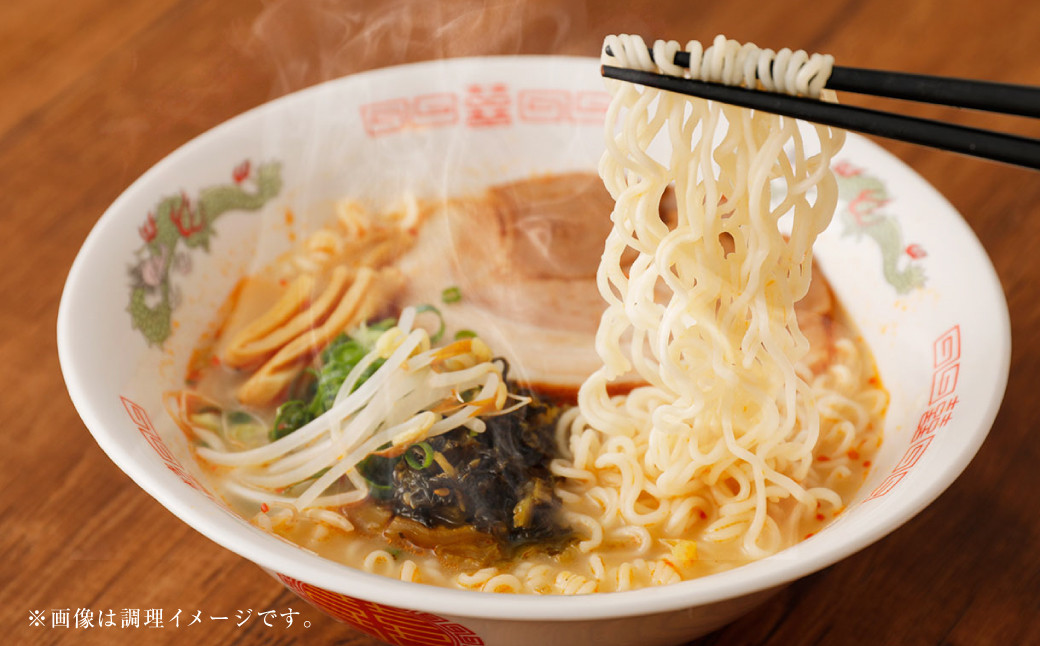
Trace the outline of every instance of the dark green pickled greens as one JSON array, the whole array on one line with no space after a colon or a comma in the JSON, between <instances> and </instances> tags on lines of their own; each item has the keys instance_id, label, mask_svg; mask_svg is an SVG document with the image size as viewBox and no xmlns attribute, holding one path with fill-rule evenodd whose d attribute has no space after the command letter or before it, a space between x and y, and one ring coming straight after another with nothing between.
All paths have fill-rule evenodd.
<instances>
[{"instance_id":1,"label":"dark green pickled greens","mask_svg":"<svg viewBox=\"0 0 1040 646\"><path fill-rule=\"evenodd\" d=\"M530 404L505 415L483 418L488 428L482 433L473 433L462 427L424 441L425 446L413 445L403 455L392 458L372 455L359 464L359 471L369 483L371 500L396 515L415 521L429 528L456 528L470 526L497 539L503 554L512 554L529 545L539 545L552 551L564 548L573 538L573 531L562 523L561 503L554 493L555 480L547 466L555 454L553 435L559 408L529 392L519 391L534 398Z\"/></svg>"},{"instance_id":2,"label":"dark green pickled greens","mask_svg":"<svg viewBox=\"0 0 1040 646\"><path fill-rule=\"evenodd\" d=\"M340 389L351 371L373 348L380 335L396 323L395 319L386 319L373 325L361 327L350 334L343 333L331 342L320 355L319 367L310 369L304 374L305 386L295 388L302 391L298 397L286 401L278 408L270 437L273 441L290 434L317 418L331 408ZM354 391L368 380L385 361L377 358L362 374L354 387Z\"/></svg>"}]
</instances>

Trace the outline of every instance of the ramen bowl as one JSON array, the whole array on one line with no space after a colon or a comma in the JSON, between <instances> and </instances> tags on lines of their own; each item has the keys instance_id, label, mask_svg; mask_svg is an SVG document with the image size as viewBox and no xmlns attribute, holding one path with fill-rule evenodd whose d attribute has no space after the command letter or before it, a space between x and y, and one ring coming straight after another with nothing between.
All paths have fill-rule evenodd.
<instances>
[{"instance_id":1,"label":"ramen bowl","mask_svg":"<svg viewBox=\"0 0 1040 646\"><path fill-rule=\"evenodd\" d=\"M744 613L782 586L865 548L913 517L950 485L980 447L998 410L1008 375L1011 331L1003 291L985 252L961 217L934 189L896 159L865 139L851 135L835 163L841 198L832 223L816 244L817 261L874 355L882 381L891 395L884 426L884 440L862 488L835 522L800 543L770 557L696 580L640 590L568 597L492 594L434 587L384 578L329 561L259 529L232 511L207 482L184 437L162 408L162 392L182 387L193 349L238 280L286 252L300 237L329 218L331 203L345 196L384 204L408 196L458 195L511 179L594 168L603 147L603 121L608 101L594 59L555 57L506 57L439 61L373 71L319 85L256 108L193 140L157 164L125 191L99 219L73 264L62 297L57 330L61 364L70 396L92 435L117 466L178 517L217 543L258 564L319 610L392 644L677 644L713 630Z\"/></svg>"}]
</instances>

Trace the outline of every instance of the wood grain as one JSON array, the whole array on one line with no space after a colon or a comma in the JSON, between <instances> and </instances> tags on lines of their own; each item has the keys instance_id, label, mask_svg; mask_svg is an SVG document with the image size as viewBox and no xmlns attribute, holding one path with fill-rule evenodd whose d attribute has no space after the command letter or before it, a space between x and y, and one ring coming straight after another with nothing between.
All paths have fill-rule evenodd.
<instances>
[{"instance_id":1,"label":"wood grain","mask_svg":"<svg viewBox=\"0 0 1040 646\"><path fill-rule=\"evenodd\" d=\"M56 354L54 328L60 290L75 253L99 215L135 177L185 141L234 115L284 93L350 72L437 56L507 53L595 54L604 34L625 31L654 37L710 39L716 32L774 47L791 46L833 53L841 64L1039 84L1040 3L1024 0L955 1L859 0L815 4L759 1L560 2L490 0L441 2L279 1L128 0L124 2L7 0L0 9L0 194L5 196L0 279L0 388L5 432L0 435L0 627L7 643L212 643L275 644L327 642L365 646L376 642L328 619L295 598L255 566L200 536L139 489L106 458L83 426L65 393ZM963 476L928 509L891 535L852 557L796 583L749 615L695 644L1040 644L1040 531L1036 383L1040 375L1040 256L1032 246L1040 236L1040 174L902 144L880 142L934 184L966 217L995 263L1011 308L1014 346L1008 394L990 437ZM166 628L30 628L29 611L82 608L119 613L124 609L163 608ZM1040 124L1021 119L985 117L934 106L913 113L1040 136ZM281 617L270 629L255 614L270 610L299 612L291 629ZM892 101L856 100L862 105L891 108ZM249 609L253 618L239 628L235 615ZM170 618L179 608L181 626L172 627ZM201 610L203 622L186 625Z\"/></svg>"}]
</instances>

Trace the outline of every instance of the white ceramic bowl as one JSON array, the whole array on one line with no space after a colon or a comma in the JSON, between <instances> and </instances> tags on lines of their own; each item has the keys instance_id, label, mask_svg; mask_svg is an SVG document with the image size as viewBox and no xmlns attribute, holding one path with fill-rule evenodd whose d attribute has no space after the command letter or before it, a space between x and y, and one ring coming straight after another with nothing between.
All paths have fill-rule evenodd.
<instances>
[{"instance_id":1,"label":"white ceramic bowl","mask_svg":"<svg viewBox=\"0 0 1040 646\"><path fill-rule=\"evenodd\" d=\"M274 101L231 120L183 146L143 175L106 211L85 242L69 274L58 317L59 356L71 399L96 440L118 466L173 513L216 542L260 565L324 611L392 643L445 644L676 644L714 629L742 614L779 587L862 549L908 520L938 496L963 470L985 438L1003 396L1009 366L1010 332L1006 303L995 272L971 230L947 202L913 172L872 143L852 135L837 161L843 197L833 224L818 242L818 261L872 349L891 398L881 449L869 479L845 514L819 534L773 557L705 578L659 588L569 598L499 595L436 588L375 576L321 559L248 524L210 494L180 434L159 403L162 390L180 387L191 348L239 277L275 258L340 196L389 201L409 191L417 195L455 194L535 173L594 168L602 147L605 95L595 60L554 57L455 59L384 69L333 81ZM168 197L184 194L193 208L170 214Z\"/></svg>"}]
</instances>

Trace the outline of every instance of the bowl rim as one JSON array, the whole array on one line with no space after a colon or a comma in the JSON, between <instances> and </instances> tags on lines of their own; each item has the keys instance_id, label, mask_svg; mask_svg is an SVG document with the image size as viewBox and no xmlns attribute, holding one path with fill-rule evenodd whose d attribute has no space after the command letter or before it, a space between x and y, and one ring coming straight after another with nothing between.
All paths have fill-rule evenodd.
<instances>
[{"instance_id":1,"label":"bowl rim","mask_svg":"<svg viewBox=\"0 0 1040 646\"><path fill-rule=\"evenodd\" d=\"M443 59L375 69L335 79L276 98L237 115L196 136L157 162L123 191L103 213L83 243L71 267L62 292L57 319L57 347L62 374L72 402L97 443L118 467L169 511L214 542L264 568L331 591L391 606L458 617L543 621L572 621L653 614L714 603L774 588L827 567L888 535L936 499L965 469L988 434L1002 402L1010 368L1011 328L1006 298L995 269L984 248L953 206L930 184L892 154L862 137L886 162L915 177L954 213L980 254L981 274L977 276L981 291L991 293L1000 302L993 314L998 333L989 339L991 353L997 357L996 370L979 422L961 448L942 468L938 476L915 489L902 492L900 504L869 529L843 542L826 541L826 531L799 544L813 543L812 556L792 556L786 551L718 573L674 584L628 591L575 596L496 594L404 582L333 563L270 535L245 531L241 523L224 522L199 511L198 500L170 483L179 483L118 442L92 401L89 373L75 361L74 295L89 278L85 267L98 252L106 232L115 225L131 196L154 178L246 119L295 101L301 101L336 84L364 82L368 77L455 67L510 64L592 64L599 59L574 56L511 55Z\"/></svg>"}]
</instances>

